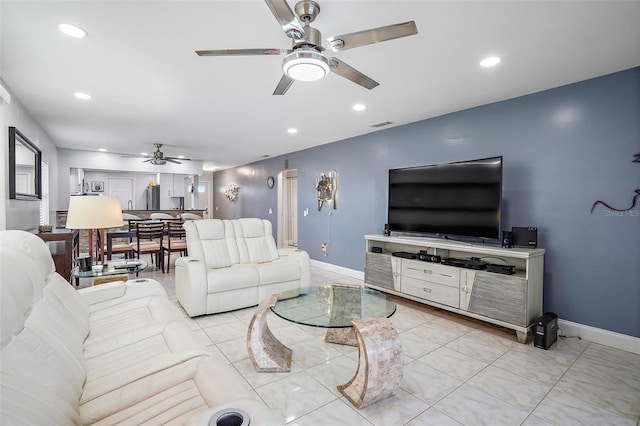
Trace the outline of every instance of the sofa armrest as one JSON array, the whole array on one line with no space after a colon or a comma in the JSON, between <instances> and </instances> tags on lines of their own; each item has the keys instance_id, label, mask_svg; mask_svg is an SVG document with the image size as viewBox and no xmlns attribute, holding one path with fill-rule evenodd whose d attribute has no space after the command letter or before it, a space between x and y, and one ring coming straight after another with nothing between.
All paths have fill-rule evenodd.
<instances>
[{"instance_id":1,"label":"sofa armrest","mask_svg":"<svg viewBox=\"0 0 640 426\"><path fill-rule=\"evenodd\" d=\"M162 285L154 280L142 279L134 279L126 282L122 281L116 281L77 290L89 306L100 304L107 306L112 304L147 296L162 296L166 297L166 293Z\"/></svg>"},{"instance_id":2,"label":"sofa armrest","mask_svg":"<svg viewBox=\"0 0 640 426\"><path fill-rule=\"evenodd\" d=\"M283 426L284 422L278 420L268 407L263 403L255 399L245 398L234 401L231 403L223 404L205 409L192 416L185 422L185 426L208 426L215 423L210 423L212 416L222 410L226 410L233 411L233 409L239 409L249 414L250 426Z\"/></svg>"},{"instance_id":3,"label":"sofa armrest","mask_svg":"<svg viewBox=\"0 0 640 426\"><path fill-rule=\"evenodd\" d=\"M176 260L175 267L175 282L176 296L181 305L190 316L193 317L206 314L207 298L207 275L205 263L198 260L192 257L181 257Z\"/></svg>"},{"instance_id":4,"label":"sofa armrest","mask_svg":"<svg viewBox=\"0 0 640 426\"><path fill-rule=\"evenodd\" d=\"M279 249L278 252L280 257L284 257L294 259L299 263L301 272L300 283L300 287L305 287L310 286L310 259L308 254L306 251L298 249Z\"/></svg>"},{"instance_id":5,"label":"sofa armrest","mask_svg":"<svg viewBox=\"0 0 640 426\"><path fill-rule=\"evenodd\" d=\"M126 288L126 283L122 281L116 281L96 286L79 289L78 291L87 304L91 305L113 299L119 298L124 296Z\"/></svg>"}]
</instances>

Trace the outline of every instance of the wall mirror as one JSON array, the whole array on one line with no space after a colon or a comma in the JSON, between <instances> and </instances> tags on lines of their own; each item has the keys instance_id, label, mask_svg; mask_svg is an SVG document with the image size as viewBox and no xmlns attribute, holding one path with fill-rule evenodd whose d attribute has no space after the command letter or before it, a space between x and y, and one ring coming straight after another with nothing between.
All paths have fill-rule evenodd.
<instances>
[{"instance_id":1,"label":"wall mirror","mask_svg":"<svg viewBox=\"0 0 640 426\"><path fill-rule=\"evenodd\" d=\"M14 127L9 127L9 199L38 200L42 198L41 183L41 151L18 130Z\"/></svg>"}]
</instances>

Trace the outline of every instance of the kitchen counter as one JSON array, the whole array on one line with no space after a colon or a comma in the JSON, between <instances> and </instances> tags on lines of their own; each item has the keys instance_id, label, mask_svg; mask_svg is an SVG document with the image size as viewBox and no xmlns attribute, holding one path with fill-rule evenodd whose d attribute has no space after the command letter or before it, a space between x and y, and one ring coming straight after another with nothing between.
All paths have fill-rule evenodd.
<instances>
[{"instance_id":1,"label":"kitchen counter","mask_svg":"<svg viewBox=\"0 0 640 426\"><path fill-rule=\"evenodd\" d=\"M137 216L143 219L150 219L150 214L155 212L162 213L166 213L173 216L177 217L180 213L193 213L201 215L206 210L200 209L171 209L149 210L143 209L145 210L123 210L123 214L132 214ZM67 210L57 210L56 213L56 227L64 227L66 223L67 214Z\"/></svg>"}]
</instances>

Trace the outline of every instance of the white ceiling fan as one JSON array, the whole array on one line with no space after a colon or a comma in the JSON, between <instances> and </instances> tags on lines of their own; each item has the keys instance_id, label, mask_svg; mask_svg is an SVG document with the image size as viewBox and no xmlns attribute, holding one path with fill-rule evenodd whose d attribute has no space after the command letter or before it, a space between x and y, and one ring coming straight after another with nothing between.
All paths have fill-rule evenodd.
<instances>
[{"instance_id":1,"label":"white ceiling fan","mask_svg":"<svg viewBox=\"0 0 640 426\"><path fill-rule=\"evenodd\" d=\"M283 75L272 95L284 95L295 80L306 81L319 80L332 72L370 90L380 84L336 57L327 57L323 52L328 49L334 52L417 34L417 28L414 21L410 21L326 38L326 47L322 45L322 37L320 31L310 26L320 11L320 7L316 2L309 0L300 1L295 6L295 15L285 0L265 0L286 35L292 39L292 49L267 48L247 49L196 50L196 54L200 56L274 55L285 54L282 65Z\"/></svg>"}]
</instances>

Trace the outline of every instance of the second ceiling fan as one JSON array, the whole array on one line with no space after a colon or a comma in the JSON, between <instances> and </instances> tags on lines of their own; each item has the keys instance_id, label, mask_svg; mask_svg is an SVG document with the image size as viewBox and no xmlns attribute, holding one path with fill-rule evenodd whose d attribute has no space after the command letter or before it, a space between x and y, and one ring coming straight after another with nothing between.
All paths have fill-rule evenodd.
<instances>
[{"instance_id":1,"label":"second ceiling fan","mask_svg":"<svg viewBox=\"0 0 640 426\"><path fill-rule=\"evenodd\" d=\"M323 53L326 49L336 52L375 43L417 34L417 28L414 21L407 22L326 38L326 47L322 45L322 37L320 31L310 26L320 11L320 7L316 2L309 0L300 1L295 6L295 15L285 0L265 0L286 35L292 39L292 49L269 48L247 49L195 50L198 56L276 55L286 54L283 60L283 75L272 95L284 95L294 80L309 81L319 80L332 72L368 89L372 89L380 84L371 78L335 57L328 57Z\"/></svg>"}]
</instances>

